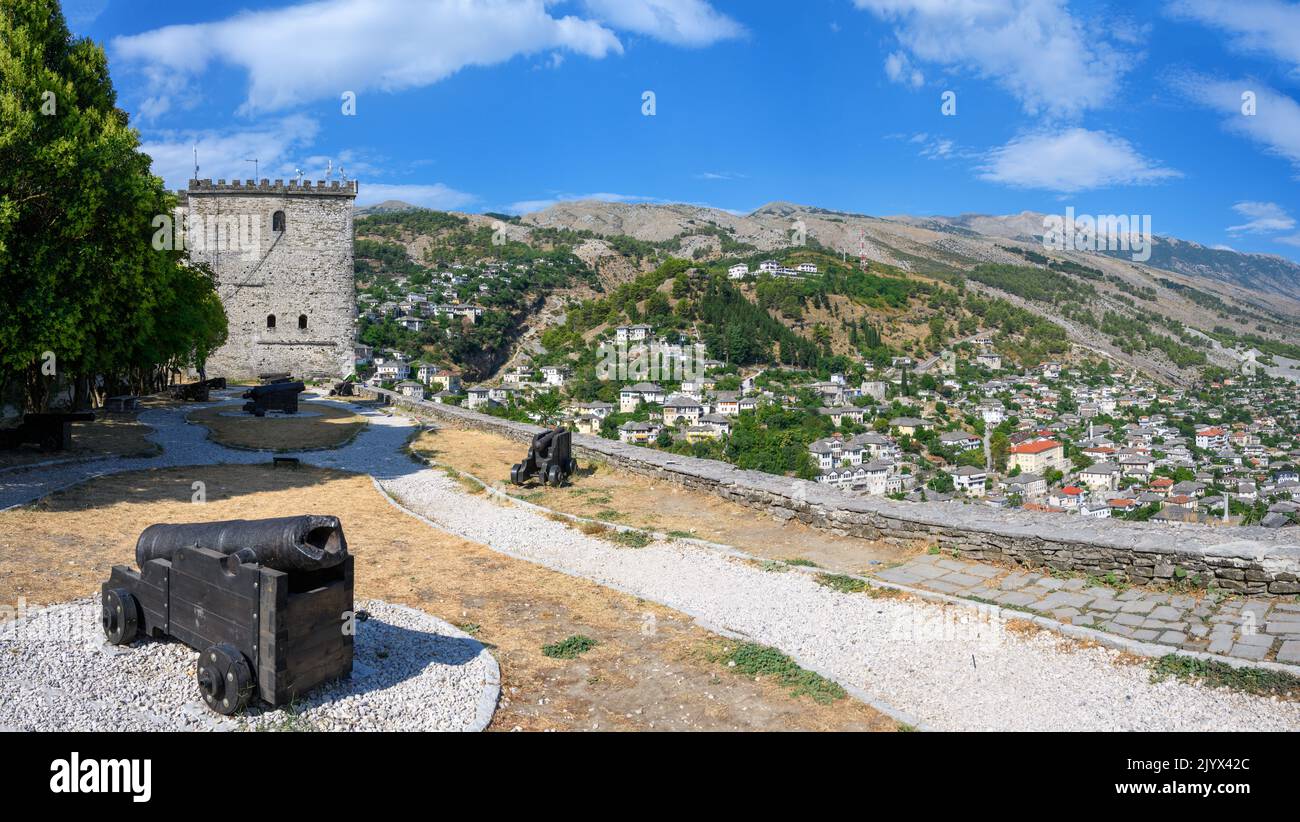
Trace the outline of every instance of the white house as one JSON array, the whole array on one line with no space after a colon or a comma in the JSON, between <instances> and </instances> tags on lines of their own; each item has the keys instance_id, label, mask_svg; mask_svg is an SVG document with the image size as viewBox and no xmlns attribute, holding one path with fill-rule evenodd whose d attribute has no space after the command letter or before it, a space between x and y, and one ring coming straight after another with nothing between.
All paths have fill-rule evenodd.
<instances>
[{"instance_id":1,"label":"white house","mask_svg":"<svg viewBox=\"0 0 1300 822\"><path fill-rule=\"evenodd\" d=\"M647 325L631 325L629 326L620 326L615 329L615 338L617 342L626 343L642 342L649 338L653 330L651 326Z\"/></svg>"},{"instance_id":2,"label":"white house","mask_svg":"<svg viewBox=\"0 0 1300 822\"><path fill-rule=\"evenodd\" d=\"M655 403L663 403L666 398L666 393L663 388L653 383L639 383L623 387L620 391L620 413L631 413L643 402L650 404Z\"/></svg>"},{"instance_id":3,"label":"white house","mask_svg":"<svg viewBox=\"0 0 1300 822\"><path fill-rule=\"evenodd\" d=\"M748 264L738 264L731 266L728 270L728 277L731 279L740 279L750 274Z\"/></svg>"},{"instance_id":4,"label":"white house","mask_svg":"<svg viewBox=\"0 0 1300 822\"><path fill-rule=\"evenodd\" d=\"M985 495L986 489L987 473L984 469L971 466L963 466L951 472L956 490L969 496L981 497Z\"/></svg>"},{"instance_id":5,"label":"white house","mask_svg":"<svg viewBox=\"0 0 1300 822\"><path fill-rule=\"evenodd\" d=\"M696 425L703 414L703 407L696 401L684 395L678 394L666 399L663 403L663 417L665 424L673 425L683 422L689 425Z\"/></svg>"},{"instance_id":6,"label":"white house","mask_svg":"<svg viewBox=\"0 0 1300 822\"><path fill-rule=\"evenodd\" d=\"M400 359L387 360L376 367L376 375L383 381L402 381L408 379L410 375L410 369L408 363Z\"/></svg>"}]
</instances>

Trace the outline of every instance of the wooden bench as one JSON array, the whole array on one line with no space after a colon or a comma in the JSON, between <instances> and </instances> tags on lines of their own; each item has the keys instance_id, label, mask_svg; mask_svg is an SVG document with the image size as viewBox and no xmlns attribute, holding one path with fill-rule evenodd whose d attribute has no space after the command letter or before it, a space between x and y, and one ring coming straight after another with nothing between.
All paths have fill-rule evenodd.
<instances>
[{"instance_id":1,"label":"wooden bench","mask_svg":"<svg viewBox=\"0 0 1300 822\"><path fill-rule=\"evenodd\" d=\"M22 424L16 428L0 431L0 448L15 449L26 443L35 443L44 451L57 451L69 449L72 444L71 423L76 422L90 422L96 418L92 412L46 412L25 414Z\"/></svg>"},{"instance_id":2,"label":"wooden bench","mask_svg":"<svg viewBox=\"0 0 1300 822\"><path fill-rule=\"evenodd\" d=\"M133 412L138 410L139 406L139 397L132 395L123 395L105 399L104 410L108 412Z\"/></svg>"}]
</instances>

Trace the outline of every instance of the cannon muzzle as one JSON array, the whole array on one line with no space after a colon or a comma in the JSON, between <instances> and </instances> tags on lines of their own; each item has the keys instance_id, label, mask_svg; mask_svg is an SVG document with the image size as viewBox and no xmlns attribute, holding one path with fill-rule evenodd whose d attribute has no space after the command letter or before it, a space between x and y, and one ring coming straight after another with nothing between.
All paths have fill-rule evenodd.
<instances>
[{"instance_id":1,"label":"cannon muzzle","mask_svg":"<svg viewBox=\"0 0 1300 822\"><path fill-rule=\"evenodd\" d=\"M347 555L347 545L339 519L333 516L304 515L258 520L238 520L185 524L155 524L146 528L137 540L136 561L141 569L151 559L171 559L177 550L187 547L208 549L227 555L239 553L242 561L254 561L272 569L287 572L320 570L338 565Z\"/></svg>"}]
</instances>

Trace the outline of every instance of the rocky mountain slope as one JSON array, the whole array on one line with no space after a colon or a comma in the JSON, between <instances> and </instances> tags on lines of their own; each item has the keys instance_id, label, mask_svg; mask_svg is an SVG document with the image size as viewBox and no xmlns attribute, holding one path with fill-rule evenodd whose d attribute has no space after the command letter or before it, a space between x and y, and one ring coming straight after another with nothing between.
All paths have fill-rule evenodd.
<instances>
[{"instance_id":1,"label":"rocky mountain slope","mask_svg":"<svg viewBox=\"0 0 1300 822\"><path fill-rule=\"evenodd\" d=\"M1300 287L1294 287L1300 267L1280 258L1211 249L1173 238L1157 238L1150 262L1138 263L1125 256L1044 249L1041 238L1044 215L1032 212L1003 216L966 214L956 217L874 217L776 201L745 215L697 206L571 201L513 219L497 215L454 215L474 229L502 229L509 240L549 247L560 241L593 272L597 287L609 293L671 256L707 265L728 259L755 262L768 254L785 259L803 249L852 266L862 253L879 273L909 276L931 283L945 283L1014 304L1061 325L1075 344L1170 382L1187 382L1205 363L1235 369L1239 359L1233 348L1293 344L1300 335ZM850 314L821 316L814 301L802 298L807 312L790 327L809 338L818 324L844 331L861 320L879 325L888 343L921 334L934 312L921 301L891 316ZM589 285L568 294L562 291L547 300L551 310L528 320L535 328L516 329L530 344L515 350L536 349L542 325L563 320L563 304L591 296ZM413 236L404 240L412 259L421 260L433 237ZM392 201L371 207L373 215L413 208ZM1202 334L1212 334L1221 345L1205 345ZM1189 356L1188 344L1200 350L1196 363ZM754 287L744 287L747 299L758 299ZM1026 284L1025 271L1040 281Z\"/></svg>"}]
</instances>

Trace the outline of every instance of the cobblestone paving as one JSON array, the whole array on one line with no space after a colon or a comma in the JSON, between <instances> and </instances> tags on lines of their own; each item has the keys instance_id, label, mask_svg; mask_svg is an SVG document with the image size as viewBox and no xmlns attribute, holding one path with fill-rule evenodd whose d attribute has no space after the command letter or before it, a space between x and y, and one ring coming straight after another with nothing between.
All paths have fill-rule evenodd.
<instances>
[{"instance_id":1,"label":"cobblestone paving","mask_svg":"<svg viewBox=\"0 0 1300 822\"><path fill-rule=\"evenodd\" d=\"M1253 599L1234 597L1218 599L1204 592L1184 593L1114 586L1081 577L1047 575L1034 571L1014 570L944 555L927 554L874 574L885 581L1040 614L1064 622L1173 648L1214 653L1252 661L1269 660L1300 666L1300 597Z\"/></svg>"}]
</instances>

